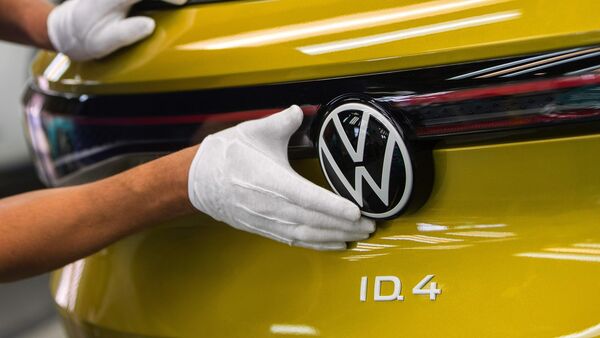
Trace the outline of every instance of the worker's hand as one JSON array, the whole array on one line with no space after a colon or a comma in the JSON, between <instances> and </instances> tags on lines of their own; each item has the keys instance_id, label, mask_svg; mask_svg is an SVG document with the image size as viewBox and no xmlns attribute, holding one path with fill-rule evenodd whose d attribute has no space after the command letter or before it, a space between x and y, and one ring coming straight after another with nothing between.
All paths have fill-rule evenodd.
<instances>
[{"instance_id":1,"label":"worker's hand","mask_svg":"<svg viewBox=\"0 0 600 338\"><path fill-rule=\"evenodd\" d=\"M346 248L346 242L366 239L376 229L373 221L363 218L357 206L349 201L308 181L293 170L288 161L287 148L290 137L299 128L304 115L298 106L293 106L287 110L259 120L249 121L210 136L203 141L192 163L189 175L189 196L192 203L199 210L238 229L264 236L287 244L320 250L341 250Z\"/></svg>"},{"instance_id":2,"label":"worker's hand","mask_svg":"<svg viewBox=\"0 0 600 338\"><path fill-rule=\"evenodd\" d=\"M73 60L82 61L101 58L123 47L134 43L151 35L155 27L155 23L153 19L146 17L126 17L131 6L142 0L68 0L54 9L50 14L47 22L50 41L56 50L67 55ZM188 0L162 0L174 4L183 4Z\"/></svg>"}]
</instances>

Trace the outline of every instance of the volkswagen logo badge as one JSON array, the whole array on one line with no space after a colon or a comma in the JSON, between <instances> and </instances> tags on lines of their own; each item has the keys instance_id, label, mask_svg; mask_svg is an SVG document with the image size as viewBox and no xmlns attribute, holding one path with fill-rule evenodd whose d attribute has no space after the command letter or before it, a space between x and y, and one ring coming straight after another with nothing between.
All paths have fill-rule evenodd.
<instances>
[{"instance_id":1,"label":"volkswagen logo badge","mask_svg":"<svg viewBox=\"0 0 600 338\"><path fill-rule=\"evenodd\" d=\"M346 102L336 107L325 115L323 122L318 133L318 150L321 168L331 187L336 193L356 203L361 209L363 215L375 219L389 219L395 217L405 209L410 200L414 184L413 164L410 153L400 128L397 123L376 107L362 102Z\"/></svg>"}]
</instances>

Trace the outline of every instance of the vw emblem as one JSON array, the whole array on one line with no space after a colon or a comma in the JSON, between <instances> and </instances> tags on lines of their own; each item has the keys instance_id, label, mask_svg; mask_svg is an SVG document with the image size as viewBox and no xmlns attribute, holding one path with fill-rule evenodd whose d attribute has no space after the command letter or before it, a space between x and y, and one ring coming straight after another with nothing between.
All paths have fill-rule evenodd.
<instances>
[{"instance_id":1,"label":"vw emblem","mask_svg":"<svg viewBox=\"0 0 600 338\"><path fill-rule=\"evenodd\" d=\"M352 201L358 205L365 216L376 219L388 219L396 216L406 208L412 192L414 180L411 157L402 135L395 122L374 107L363 103L352 102L340 105L326 115L318 135L318 151L322 170L332 189L338 194Z\"/></svg>"}]
</instances>

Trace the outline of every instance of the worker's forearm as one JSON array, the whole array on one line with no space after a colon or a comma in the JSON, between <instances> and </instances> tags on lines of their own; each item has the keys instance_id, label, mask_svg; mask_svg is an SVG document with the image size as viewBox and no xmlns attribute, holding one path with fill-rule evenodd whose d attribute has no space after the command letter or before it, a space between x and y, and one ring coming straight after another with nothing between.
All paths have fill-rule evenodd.
<instances>
[{"instance_id":1,"label":"worker's forearm","mask_svg":"<svg viewBox=\"0 0 600 338\"><path fill-rule=\"evenodd\" d=\"M195 211L188 198L188 174L191 163L198 147L192 147L138 167L119 175L98 182L86 188L89 194L94 195L100 191L103 200L98 200L104 208L116 211L107 215L104 211L98 212L104 221L110 224L117 230L123 230L122 234L111 231L111 234L121 237L141 229L151 224L194 212ZM95 219L89 222L95 225ZM92 209L96 210L96 206L92 205ZM120 201L114 198L120 196Z\"/></svg>"},{"instance_id":2,"label":"worker's forearm","mask_svg":"<svg viewBox=\"0 0 600 338\"><path fill-rule=\"evenodd\" d=\"M47 18L54 6L46 0L0 0L0 39L34 46L46 49L53 49L48 35L47 26Z\"/></svg>"},{"instance_id":3,"label":"worker's forearm","mask_svg":"<svg viewBox=\"0 0 600 338\"><path fill-rule=\"evenodd\" d=\"M187 176L196 148L190 148L104 180L89 184L75 187L39 191L14 197L0 201L0 281L6 281L24 277L54 269L93 253L105 246L123 237L156 223L189 213L194 210L189 201L187 193Z\"/></svg>"}]
</instances>

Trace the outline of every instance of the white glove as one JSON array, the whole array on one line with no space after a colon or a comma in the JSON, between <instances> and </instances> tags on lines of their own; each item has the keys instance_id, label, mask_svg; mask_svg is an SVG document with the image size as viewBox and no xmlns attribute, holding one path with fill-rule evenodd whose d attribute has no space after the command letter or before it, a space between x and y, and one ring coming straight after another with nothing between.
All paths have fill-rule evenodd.
<instances>
[{"instance_id":1,"label":"white glove","mask_svg":"<svg viewBox=\"0 0 600 338\"><path fill-rule=\"evenodd\" d=\"M308 181L293 170L288 161L287 149L290 137L301 124L304 115L298 106L293 106L287 110L262 119L249 121L207 137L202 143L192 163L189 174L189 197L193 205L201 211L236 228L291 245L320 250L341 250L346 248L346 242L366 239L375 229L375 222L361 217L359 208L351 202Z\"/></svg>"},{"instance_id":2,"label":"white glove","mask_svg":"<svg viewBox=\"0 0 600 338\"><path fill-rule=\"evenodd\" d=\"M155 23L153 19L146 17L136 17L126 18L131 6L142 0L68 0L54 9L50 14L47 21L48 33L51 42L56 50L67 55L73 60L82 61L101 58L123 47L134 43L151 35L155 27ZM162 0L169 3L178 4L184 3L188 0Z\"/></svg>"}]
</instances>

